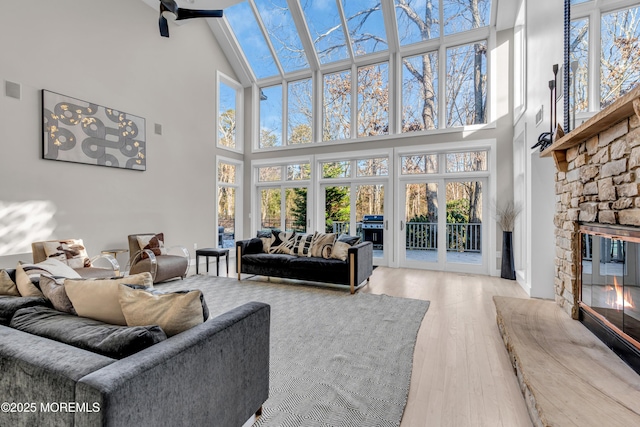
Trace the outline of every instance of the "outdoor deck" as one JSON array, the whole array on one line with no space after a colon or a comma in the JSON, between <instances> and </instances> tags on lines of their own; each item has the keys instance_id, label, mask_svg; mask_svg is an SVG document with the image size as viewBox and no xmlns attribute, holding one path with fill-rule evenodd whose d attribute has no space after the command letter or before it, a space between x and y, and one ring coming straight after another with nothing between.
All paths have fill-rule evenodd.
<instances>
[{"instance_id":1,"label":"outdoor deck","mask_svg":"<svg viewBox=\"0 0 640 427\"><path fill-rule=\"evenodd\" d=\"M479 252L466 252L448 251L446 261L449 263L474 264L480 265L482 262L482 254ZM406 261L425 262L437 262L437 250L416 250L406 249ZM383 250L379 249L374 249L373 254L374 259L383 257Z\"/></svg>"}]
</instances>

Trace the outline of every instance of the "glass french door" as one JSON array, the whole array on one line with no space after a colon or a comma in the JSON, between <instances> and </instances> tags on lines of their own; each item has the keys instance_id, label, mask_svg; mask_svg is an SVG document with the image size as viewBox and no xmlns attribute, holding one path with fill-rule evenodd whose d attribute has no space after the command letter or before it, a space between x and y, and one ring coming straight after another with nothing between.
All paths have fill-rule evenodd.
<instances>
[{"instance_id":1,"label":"glass french door","mask_svg":"<svg viewBox=\"0 0 640 427\"><path fill-rule=\"evenodd\" d=\"M308 191L306 186L298 187L262 187L259 191L259 203L260 209L259 230L273 230L294 231L298 233L305 233L308 227L307 198Z\"/></svg>"},{"instance_id":2,"label":"glass french door","mask_svg":"<svg viewBox=\"0 0 640 427\"><path fill-rule=\"evenodd\" d=\"M402 197L399 242L400 265L404 267L415 268L441 269L443 261L439 248L443 246L440 219L440 206L443 202L440 192L444 184L440 181L431 181L421 180L417 181L404 182L401 186Z\"/></svg>"},{"instance_id":3,"label":"glass french door","mask_svg":"<svg viewBox=\"0 0 640 427\"><path fill-rule=\"evenodd\" d=\"M484 232L485 225L483 221L486 210L483 192L486 179L471 179L447 179L404 181L400 187L401 193L399 247L399 264L404 267L466 272L484 274L488 271L487 266Z\"/></svg>"},{"instance_id":4,"label":"glass french door","mask_svg":"<svg viewBox=\"0 0 640 427\"><path fill-rule=\"evenodd\" d=\"M385 215L385 185L381 182L360 182L354 183L326 184L321 186L322 204L324 208L324 230L328 233L346 234L360 237L362 241L371 241L373 245L374 265L387 265L388 261L386 248L389 246L387 238L389 223ZM372 215L378 216L377 221L369 221Z\"/></svg>"}]
</instances>

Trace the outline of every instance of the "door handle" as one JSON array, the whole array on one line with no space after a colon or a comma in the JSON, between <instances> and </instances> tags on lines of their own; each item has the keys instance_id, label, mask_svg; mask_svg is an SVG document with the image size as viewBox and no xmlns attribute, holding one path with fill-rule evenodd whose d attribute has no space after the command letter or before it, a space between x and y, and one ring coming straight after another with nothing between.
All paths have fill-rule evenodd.
<instances>
[{"instance_id":1,"label":"door handle","mask_svg":"<svg viewBox=\"0 0 640 427\"><path fill-rule=\"evenodd\" d=\"M404 222L402 221L400 221L400 229L401 231L404 230Z\"/></svg>"},{"instance_id":2,"label":"door handle","mask_svg":"<svg viewBox=\"0 0 640 427\"><path fill-rule=\"evenodd\" d=\"M388 220L386 220L385 223L385 230L388 230Z\"/></svg>"}]
</instances>

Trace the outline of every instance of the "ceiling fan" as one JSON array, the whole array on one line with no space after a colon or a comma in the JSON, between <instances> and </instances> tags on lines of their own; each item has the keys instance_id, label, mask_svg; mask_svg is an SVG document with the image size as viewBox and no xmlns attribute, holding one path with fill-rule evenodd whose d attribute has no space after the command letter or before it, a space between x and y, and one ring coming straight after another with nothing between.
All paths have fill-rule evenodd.
<instances>
[{"instance_id":1,"label":"ceiling fan","mask_svg":"<svg viewBox=\"0 0 640 427\"><path fill-rule=\"evenodd\" d=\"M165 12L171 12L176 16L176 20L181 20L195 18L219 18L223 16L223 10L206 10L188 9L180 8L174 0L160 0L160 9L159 26L161 37L169 37L169 33L168 22L166 18L163 14Z\"/></svg>"}]
</instances>

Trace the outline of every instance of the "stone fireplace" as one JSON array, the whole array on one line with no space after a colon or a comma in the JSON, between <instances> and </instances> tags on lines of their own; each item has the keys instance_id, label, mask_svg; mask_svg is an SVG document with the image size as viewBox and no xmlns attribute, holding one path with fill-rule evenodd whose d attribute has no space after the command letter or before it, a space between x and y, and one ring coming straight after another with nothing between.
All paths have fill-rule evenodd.
<instances>
[{"instance_id":1,"label":"stone fireplace","mask_svg":"<svg viewBox=\"0 0 640 427\"><path fill-rule=\"evenodd\" d=\"M632 280L627 273L633 271L633 281L635 277L637 247L635 240L640 241L640 87L637 87L565 136L555 142L541 156L553 156L556 164L556 206L554 219L556 244L555 251L555 302L574 319L580 319L591 329L591 323L595 322L608 328L613 325L613 333L627 341L622 323L617 327L612 319L619 315L624 318L622 311L612 307L612 313L599 306L601 298L608 298L602 291L620 286ZM637 336L629 345L640 354ZM617 352L606 340L594 331L610 347ZM591 273L585 273L585 268L591 268ZM596 296L594 301L591 291L595 291ZM598 258L593 260L594 249Z\"/></svg>"}]
</instances>

